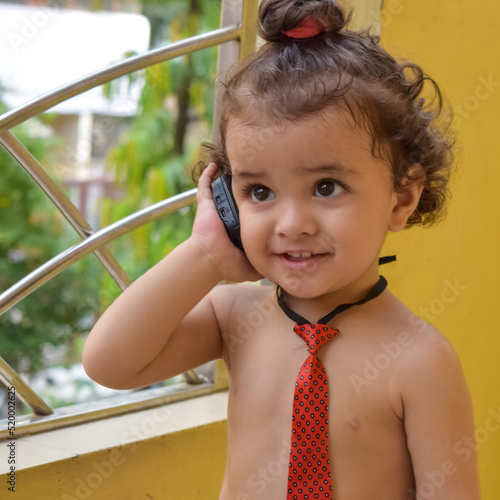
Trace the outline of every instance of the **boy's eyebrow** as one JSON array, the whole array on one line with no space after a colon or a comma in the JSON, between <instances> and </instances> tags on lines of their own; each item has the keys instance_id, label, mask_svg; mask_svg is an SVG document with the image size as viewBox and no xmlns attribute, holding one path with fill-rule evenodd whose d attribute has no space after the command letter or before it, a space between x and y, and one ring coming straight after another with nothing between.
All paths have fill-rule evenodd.
<instances>
[{"instance_id":1,"label":"boy's eyebrow","mask_svg":"<svg viewBox=\"0 0 500 500\"><path fill-rule=\"evenodd\" d=\"M263 171L259 172L240 170L239 169L235 171L233 169L232 174L232 176L239 179L248 179L261 178L265 176L267 174Z\"/></svg>"},{"instance_id":2,"label":"boy's eyebrow","mask_svg":"<svg viewBox=\"0 0 500 500\"><path fill-rule=\"evenodd\" d=\"M334 174L353 175L359 175L359 172L354 169L346 167L339 163L333 163L329 164L325 164L311 167L301 167L298 169L299 173L308 174L326 174L330 175ZM266 171L248 171L239 169L233 172L233 176L239 179L249 179L262 178L266 176Z\"/></svg>"},{"instance_id":3,"label":"boy's eyebrow","mask_svg":"<svg viewBox=\"0 0 500 500\"><path fill-rule=\"evenodd\" d=\"M320 173L329 174L357 175L359 175L359 172L352 168L345 167L345 166L339 163L335 162L335 163L320 165L312 167L306 167L299 169L305 173L322 174Z\"/></svg>"}]
</instances>

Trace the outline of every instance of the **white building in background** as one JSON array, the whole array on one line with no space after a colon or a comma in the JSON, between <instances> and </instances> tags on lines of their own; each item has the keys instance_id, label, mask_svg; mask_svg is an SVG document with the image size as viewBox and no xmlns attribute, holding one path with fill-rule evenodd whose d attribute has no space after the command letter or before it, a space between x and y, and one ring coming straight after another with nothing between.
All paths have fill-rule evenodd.
<instances>
[{"instance_id":1,"label":"white building in background","mask_svg":"<svg viewBox=\"0 0 500 500\"><path fill-rule=\"evenodd\" d=\"M145 52L149 49L150 33L149 21L142 15L125 13L72 10L56 7L63 2L51 1L50 7L0 3L0 78L1 98L8 107L12 109L69 82L123 60L127 54ZM65 139L57 167L50 171L62 177L66 183L75 186L73 199L83 212L92 215L92 208L86 206L87 201L95 198L98 193L92 191L103 191L107 182L103 170L103 154L107 147L114 142L122 129L125 118L135 115L141 87L139 83L129 91L127 82L122 82L112 102L103 95L103 88L93 89L51 109L57 116L52 125L56 133Z\"/></svg>"}]
</instances>

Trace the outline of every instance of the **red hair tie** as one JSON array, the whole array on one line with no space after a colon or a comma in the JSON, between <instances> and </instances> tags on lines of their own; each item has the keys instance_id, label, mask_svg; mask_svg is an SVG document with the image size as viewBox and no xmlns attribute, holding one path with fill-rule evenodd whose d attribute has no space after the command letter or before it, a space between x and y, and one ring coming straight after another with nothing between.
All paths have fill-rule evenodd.
<instances>
[{"instance_id":1,"label":"red hair tie","mask_svg":"<svg viewBox=\"0 0 500 500\"><path fill-rule=\"evenodd\" d=\"M289 30L282 30L282 33L288 37L298 39L308 38L313 37L319 34L324 31L327 26L325 22L318 18L313 16L304 19L295 27Z\"/></svg>"}]
</instances>

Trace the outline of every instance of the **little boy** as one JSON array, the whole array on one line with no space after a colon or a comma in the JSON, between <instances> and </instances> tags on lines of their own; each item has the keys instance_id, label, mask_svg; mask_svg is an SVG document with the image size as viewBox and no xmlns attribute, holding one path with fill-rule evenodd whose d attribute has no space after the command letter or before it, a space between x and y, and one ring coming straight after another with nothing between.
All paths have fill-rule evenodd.
<instances>
[{"instance_id":1,"label":"little boy","mask_svg":"<svg viewBox=\"0 0 500 500\"><path fill-rule=\"evenodd\" d=\"M104 385L120 389L145 386L221 357L225 360L230 378L228 417L228 458L220 500L275 500L313 498L347 500L479 500L475 456L459 457L453 450L463 437L475 435L470 398L457 355L441 333L412 314L386 287L378 268L379 252L388 231L395 232L435 215L444 187L440 184L446 153L442 137L432 131L428 112L418 102L424 76L412 66L400 67L369 35L346 31L343 13L334 2L293 2L264 0L261 6L261 35L268 43L227 83L219 144L211 147L212 160L199 178L198 209L191 237L135 282L101 317L84 346L84 366L90 376ZM299 481L294 476L294 430L301 402L296 393L301 371L316 368L326 394L326 442L321 452L327 464L319 487L309 469ZM212 199L211 183L220 172L231 173L234 197L239 210L244 253L229 241ZM314 354L300 330L311 323L329 336ZM385 366L368 381L361 379L368 360L374 362L383 356ZM265 277L279 286L216 285L223 280L241 283ZM314 422L305 422L304 434L317 432ZM415 80L403 76L408 67L416 72Z\"/></svg>"}]
</instances>

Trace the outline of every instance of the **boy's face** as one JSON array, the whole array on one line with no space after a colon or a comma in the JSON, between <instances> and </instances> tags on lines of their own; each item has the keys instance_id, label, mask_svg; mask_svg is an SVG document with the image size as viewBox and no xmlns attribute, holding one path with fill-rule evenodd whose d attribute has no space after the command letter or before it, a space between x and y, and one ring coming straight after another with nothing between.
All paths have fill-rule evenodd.
<instances>
[{"instance_id":1,"label":"boy's face","mask_svg":"<svg viewBox=\"0 0 500 500\"><path fill-rule=\"evenodd\" d=\"M345 112L333 109L324 115L314 115L297 121L271 125L264 119L254 127L238 117L229 122L226 141L227 151L232 170L234 196L240 212L242 239L246 254L255 269L293 296L304 298L316 298L340 291L354 296L370 287L378 279L378 259L381 246L388 230L393 229L393 211L397 203L397 194L393 191L390 167L382 160L373 157L371 150L371 139L365 131L354 125L351 118Z\"/></svg>"}]
</instances>

